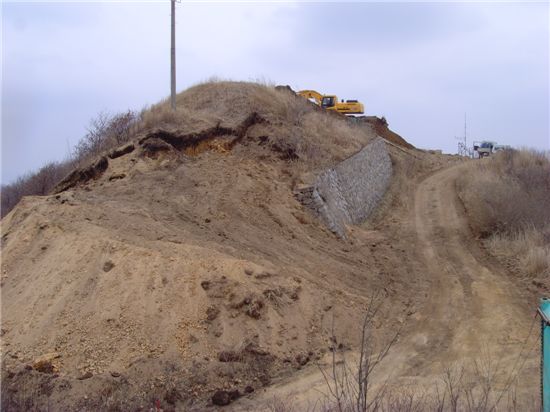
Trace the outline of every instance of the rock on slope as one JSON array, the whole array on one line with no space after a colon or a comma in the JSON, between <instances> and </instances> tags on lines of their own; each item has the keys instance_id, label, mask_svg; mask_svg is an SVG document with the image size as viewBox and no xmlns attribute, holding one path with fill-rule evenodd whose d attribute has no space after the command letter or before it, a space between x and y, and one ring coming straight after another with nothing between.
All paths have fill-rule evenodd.
<instances>
[{"instance_id":1,"label":"rock on slope","mask_svg":"<svg viewBox=\"0 0 550 412\"><path fill-rule=\"evenodd\" d=\"M386 295L404 295L412 287L402 280L389 281L375 262L372 245L379 241L371 232L358 229L345 244L314 221L292 195L292 188L322 169L355 152L375 136L368 127L352 127L344 120L311 109L308 104L286 92L247 83L219 83L196 86L178 96L179 111L173 115L164 102L145 112L142 126L131 143L110 153L66 178L51 196L25 198L2 222L2 289L3 405L6 409L28 407L125 409L151 406L201 408L212 398L226 400L269 384L274 377L289 373L323 355L329 348L332 327L348 346L356 344L356 327L371 291L383 289ZM51 366L40 372L27 366L36 358L50 352ZM377 253L384 254L392 245L381 245ZM379 323L383 333L393 322ZM402 310L398 303L392 310Z\"/></svg>"}]
</instances>

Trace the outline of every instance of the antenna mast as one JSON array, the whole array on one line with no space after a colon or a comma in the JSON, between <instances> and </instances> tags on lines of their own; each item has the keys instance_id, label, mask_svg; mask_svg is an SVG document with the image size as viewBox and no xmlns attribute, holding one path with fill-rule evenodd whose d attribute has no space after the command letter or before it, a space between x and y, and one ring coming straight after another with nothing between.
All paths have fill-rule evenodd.
<instances>
[{"instance_id":1,"label":"antenna mast","mask_svg":"<svg viewBox=\"0 0 550 412\"><path fill-rule=\"evenodd\" d=\"M454 137L459 141L458 144L458 154L462 156L464 156L473 157L473 153L472 149L467 146L467 117L465 112L464 117L464 137L456 136Z\"/></svg>"}]
</instances>

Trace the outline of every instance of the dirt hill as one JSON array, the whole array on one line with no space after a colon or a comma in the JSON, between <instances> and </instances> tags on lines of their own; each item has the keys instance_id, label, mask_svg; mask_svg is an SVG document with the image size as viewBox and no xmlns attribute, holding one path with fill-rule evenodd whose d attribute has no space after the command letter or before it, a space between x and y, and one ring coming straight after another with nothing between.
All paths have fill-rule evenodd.
<instances>
[{"instance_id":1,"label":"dirt hill","mask_svg":"<svg viewBox=\"0 0 550 412\"><path fill-rule=\"evenodd\" d=\"M328 350L331 324L336 319L335 330L350 346L357 338L355 330L371 292L383 289L388 296L403 294L412 287L404 269L388 282L382 269L366 262L398 258L378 233L358 229L348 243L343 243L306 212L293 196L293 187L310 179L315 172L354 153L376 136L371 129L350 126L345 120L311 109L305 100L282 91L246 83L221 83L196 86L178 96L179 111L174 115L164 102L144 113L144 125L132 142L111 152L69 175L50 196L25 198L2 222L2 326L5 368L11 376L20 364L30 364L42 355L54 353L53 366L59 377L20 369L9 388L47 385L59 407L115 405L131 398L122 408L159 401L164 405L178 403L203 405L218 388L248 392L269 384L273 376L289 373L322 356ZM27 400L21 390L6 395L14 405ZM406 299L390 310L400 314L409 303ZM38 395L33 401L44 402Z\"/></svg>"},{"instance_id":2,"label":"dirt hill","mask_svg":"<svg viewBox=\"0 0 550 412\"><path fill-rule=\"evenodd\" d=\"M284 397L305 386L316 388L304 400L313 402L323 388L322 375L311 375L336 351L357 353L363 316L375 301L382 303L372 320L372 335L382 343L400 331L400 342L383 368L402 383L429 382L444 370L444 360L472 359L484 340L495 337L494 322L515 326L503 340L491 341L493 351L511 366L527 332L527 300L508 278L503 279L469 233L452 190L462 159L388 145L393 165L392 184L370 222L349 228L346 241L332 234L295 199L294 188L309 182L320 172L355 153L377 136L376 128L317 110L290 92L248 83L221 82L198 85L178 95L178 112L172 113L166 101L148 109L130 142L105 153L65 178L50 196L26 198L2 220L2 403L4 410L38 409L135 410L202 410L234 401L231 407L258 411L273 394ZM496 315L487 308L499 302L507 308Z\"/></svg>"}]
</instances>

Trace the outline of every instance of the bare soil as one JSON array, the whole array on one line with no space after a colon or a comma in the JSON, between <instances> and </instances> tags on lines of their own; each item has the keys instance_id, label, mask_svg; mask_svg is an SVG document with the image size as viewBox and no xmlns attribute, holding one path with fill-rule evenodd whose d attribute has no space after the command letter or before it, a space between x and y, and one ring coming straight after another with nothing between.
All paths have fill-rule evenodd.
<instances>
[{"instance_id":1,"label":"bare soil","mask_svg":"<svg viewBox=\"0 0 550 412\"><path fill-rule=\"evenodd\" d=\"M288 376L329 351L329 331L334 318L345 345L351 347L357 343L356 328L371 292L380 290L397 304L384 310L378 322L382 335L414 301L405 294L417 288L406 267L396 268L403 255L382 232L352 227L350 241L344 242L317 223L293 196L293 187L300 182L292 160L285 159L276 148L266 146L261 138L249 137L228 151L226 146L212 141L196 155L187 155L171 146L155 152L144 146L108 161L108 168L88 179L76 179L76 185L52 196L25 198L2 222L2 336L5 407L9 410L50 405L55 409L92 408L144 409L159 402L163 408L205 408L217 391L239 391L240 395L267 386L278 376ZM31 367L37 358L55 352L49 374Z\"/></svg>"}]
</instances>

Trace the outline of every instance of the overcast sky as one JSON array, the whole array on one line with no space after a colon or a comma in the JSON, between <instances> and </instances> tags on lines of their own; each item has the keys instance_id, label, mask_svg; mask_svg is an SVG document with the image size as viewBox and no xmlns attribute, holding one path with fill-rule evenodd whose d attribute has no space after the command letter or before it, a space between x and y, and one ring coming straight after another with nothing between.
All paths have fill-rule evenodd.
<instances>
[{"instance_id":1,"label":"overcast sky","mask_svg":"<svg viewBox=\"0 0 550 412\"><path fill-rule=\"evenodd\" d=\"M177 3L177 91L212 77L240 80L264 80L279 84L288 84L295 89L313 89L342 98L362 100L367 114L386 117L392 129L418 147L442 149L447 152L456 152L456 136L463 135L466 112L469 140L488 139L515 146L549 150L549 6L547 2L522 3L389 3L257 2L239 3L185 2ZM166 0L153 2L3 2L2 10L2 183L7 183L51 160L62 160L85 132L90 119L102 111L117 112L151 105L169 94L170 3Z\"/></svg>"}]
</instances>

